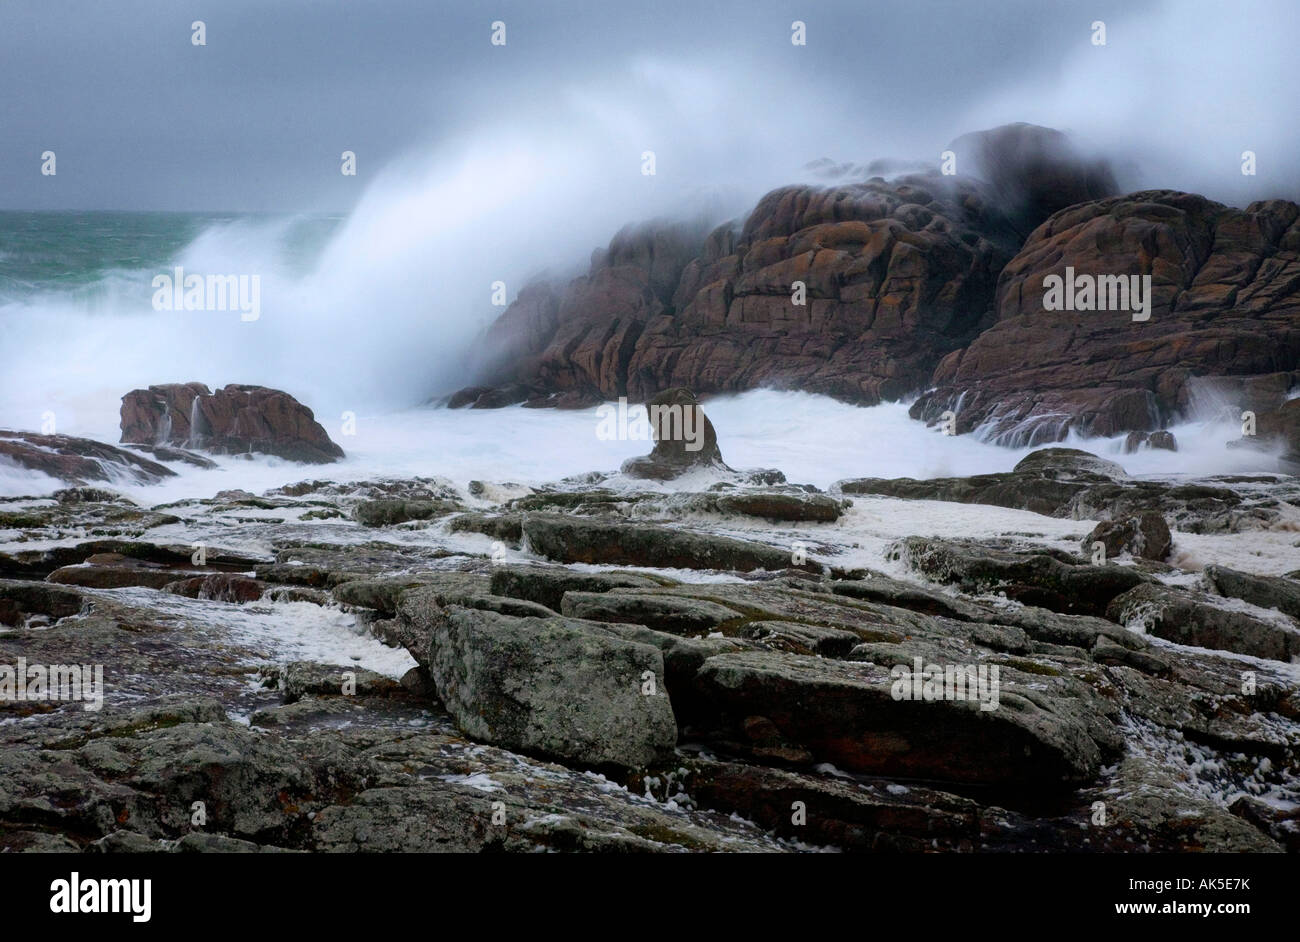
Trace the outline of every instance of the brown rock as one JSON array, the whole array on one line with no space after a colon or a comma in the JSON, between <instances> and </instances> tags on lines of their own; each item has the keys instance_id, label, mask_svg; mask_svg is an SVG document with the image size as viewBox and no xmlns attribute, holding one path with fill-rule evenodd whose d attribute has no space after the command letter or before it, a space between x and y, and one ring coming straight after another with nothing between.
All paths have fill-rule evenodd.
<instances>
[{"instance_id":1,"label":"brown rock","mask_svg":"<svg viewBox=\"0 0 1300 942\"><path fill-rule=\"evenodd\" d=\"M159 385L133 391L124 396L121 411L122 442L146 445L182 445L221 454L264 453L306 463L329 463L345 455L315 419L311 410L284 392L259 386L231 384L212 393L201 383Z\"/></svg>"},{"instance_id":2,"label":"brown rock","mask_svg":"<svg viewBox=\"0 0 1300 942\"><path fill-rule=\"evenodd\" d=\"M632 477L668 480L694 469L704 467L727 469L718 447L715 430L692 391L679 387L662 391L649 400L648 407L652 433L656 443L649 456L626 460L621 471Z\"/></svg>"},{"instance_id":3,"label":"brown rock","mask_svg":"<svg viewBox=\"0 0 1300 942\"><path fill-rule=\"evenodd\" d=\"M946 409L957 411L959 432L985 425L997 443L1022 445L1063 439L1070 430L1095 436L1155 430L1187 406L1190 380L1199 375L1243 376L1295 370L1300 362L1300 209L1288 201L1260 201L1240 211L1195 195L1168 191L1148 191L1077 205L1058 212L1038 228L1000 276L997 293L998 321L963 351L950 355L935 369L934 387L912 406L912 416L934 422ZM1079 274L1152 276L1151 319L1135 323L1130 311L1045 311L1044 277L1063 273L1067 265Z\"/></svg>"},{"instance_id":4,"label":"brown rock","mask_svg":"<svg viewBox=\"0 0 1300 942\"><path fill-rule=\"evenodd\" d=\"M627 394L627 364L648 320L670 310L684 266L699 253L706 232L704 225L657 222L623 228L605 250L594 254L589 273L563 286L543 281L527 286L488 331L482 346L487 352L475 369L485 382L456 392L448 404L491 408L525 402L531 406L579 408Z\"/></svg>"},{"instance_id":5,"label":"brown rock","mask_svg":"<svg viewBox=\"0 0 1300 942\"><path fill-rule=\"evenodd\" d=\"M114 446L87 439L63 435L48 435L0 429L0 456L30 470L38 471L75 485L90 481L112 481L124 476L137 483L155 483L166 477L174 476L175 472L160 464Z\"/></svg>"},{"instance_id":6,"label":"brown rock","mask_svg":"<svg viewBox=\"0 0 1300 942\"><path fill-rule=\"evenodd\" d=\"M1152 510L1119 520L1103 521L1083 540L1082 548L1085 554L1091 554L1095 542L1102 542L1108 559L1127 551L1134 556L1158 561L1165 560L1172 548L1172 537L1163 516Z\"/></svg>"},{"instance_id":7,"label":"brown rock","mask_svg":"<svg viewBox=\"0 0 1300 942\"><path fill-rule=\"evenodd\" d=\"M266 587L258 580L232 573L216 573L208 575L197 576L164 584L163 591L192 598L239 603L259 601Z\"/></svg>"},{"instance_id":8,"label":"brown rock","mask_svg":"<svg viewBox=\"0 0 1300 942\"><path fill-rule=\"evenodd\" d=\"M1178 451L1176 437L1166 429L1152 432L1142 432L1134 431L1129 433L1124 442L1124 453L1129 454L1134 453L1144 448L1151 449L1174 451Z\"/></svg>"},{"instance_id":9,"label":"brown rock","mask_svg":"<svg viewBox=\"0 0 1300 942\"><path fill-rule=\"evenodd\" d=\"M492 367L480 370L481 380L500 390L516 384L540 390L529 405L561 404L557 395L642 400L664 388L683 386L701 393L739 391L763 386L806 389L854 402L873 403L921 388L942 356L965 345L991 320L997 273L1019 246L1021 235L988 200L988 186L973 180L945 177L934 171L887 182L880 178L834 186L790 186L767 193L743 224L725 223L706 236L696 227L658 224L622 232L594 261L590 272L564 288L540 284L524 291L487 333ZM467 388L454 398L458 404L482 399L482 388ZM805 284L804 304L794 303L794 282Z\"/></svg>"}]
</instances>

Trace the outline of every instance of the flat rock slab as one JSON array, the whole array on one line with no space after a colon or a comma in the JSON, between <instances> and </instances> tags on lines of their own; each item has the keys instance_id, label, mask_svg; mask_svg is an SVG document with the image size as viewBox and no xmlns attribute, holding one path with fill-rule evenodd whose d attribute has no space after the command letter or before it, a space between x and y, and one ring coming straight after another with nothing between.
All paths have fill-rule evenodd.
<instances>
[{"instance_id":1,"label":"flat rock slab","mask_svg":"<svg viewBox=\"0 0 1300 942\"><path fill-rule=\"evenodd\" d=\"M432 519L463 510L463 506L454 501L434 500L380 499L363 501L354 507L352 513L353 519L365 526L372 527L390 526L406 522Z\"/></svg>"},{"instance_id":2,"label":"flat rock slab","mask_svg":"<svg viewBox=\"0 0 1300 942\"><path fill-rule=\"evenodd\" d=\"M723 654L707 659L695 680L700 697L716 714L717 734L750 754L778 759L829 762L849 772L1028 788L1037 785L1058 788L1095 779L1104 753L1093 735L1096 717L1088 715L1086 704L1066 698L1031 697L1002 686L996 710L981 710L977 700L894 700L890 667L871 663L851 663L806 656L763 652Z\"/></svg>"},{"instance_id":3,"label":"flat rock slab","mask_svg":"<svg viewBox=\"0 0 1300 942\"><path fill-rule=\"evenodd\" d=\"M1141 585L1119 596L1110 603L1107 616L1120 623L1143 629L1155 636L1182 644L1226 651L1280 661L1288 661L1300 654L1300 630L1293 621L1287 626L1213 605L1206 596L1175 591L1163 586Z\"/></svg>"},{"instance_id":4,"label":"flat rock slab","mask_svg":"<svg viewBox=\"0 0 1300 942\"><path fill-rule=\"evenodd\" d=\"M686 495L678 504L681 509L699 513L713 513L725 516L743 516L777 522L808 522L833 523L842 516L847 502L824 494L775 492L723 492Z\"/></svg>"},{"instance_id":5,"label":"flat rock slab","mask_svg":"<svg viewBox=\"0 0 1300 942\"><path fill-rule=\"evenodd\" d=\"M820 565L809 561L797 566L792 561L792 552L744 540L655 526L548 515L531 514L525 516L522 527L529 544L535 552L557 561L662 568L746 571L797 568L820 572Z\"/></svg>"},{"instance_id":6,"label":"flat rock slab","mask_svg":"<svg viewBox=\"0 0 1300 942\"><path fill-rule=\"evenodd\" d=\"M1209 586L1221 595L1239 599L1262 608L1275 609L1294 618L1300 619L1300 581L1291 578L1254 575L1212 564L1205 569L1205 579Z\"/></svg>"},{"instance_id":7,"label":"flat rock slab","mask_svg":"<svg viewBox=\"0 0 1300 942\"><path fill-rule=\"evenodd\" d=\"M429 551L414 547L408 548L392 544L375 545L342 545L330 547L305 546L283 549L277 555L275 563L257 565L256 576L263 581L328 588L367 577L427 569L432 560L456 554L441 550Z\"/></svg>"},{"instance_id":8,"label":"flat rock slab","mask_svg":"<svg viewBox=\"0 0 1300 942\"><path fill-rule=\"evenodd\" d=\"M116 554L134 561L153 563L175 569L192 567L195 549L189 545L169 544L164 545L140 541L107 539L90 541L35 550L22 550L12 553L0 553L0 576L43 577L62 567L80 564L94 556ZM266 562L264 558L255 557L214 546L206 546L204 569L222 571L249 571Z\"/></svg>"},{"instance_id":9,"label":"flat rock slab","mask_svg":"<svg viewBox=\"0 0 1300 942\"><path fill-rule=\"evenodd\" d=\"M645 594L624 590L606 593L569 592L563 597L561 612L567 616L597 621L640 624L659 631L681 635L708 633L742 617L739 611L708 601L663 595Z\"/></svg>"},{"instance_id":10,"label":"flat rock slab","mask_svg":"<svg viewBox=\"0 0 1300 942\"><path fill-rule=\"evenodd\" d=\"M428 657L429 671L442 701L466 735L497 745L593 766L643 767L670 756L676 744L677 727L665 688L663 654L655 647L614 637L576 620L560 618L518 618L453 605L434 624ZM650 681L653 693L643 692Z\"/></svg>"},{"instance_id":11,"label":"flat rock slab","mask_svg":"<svg viewBox=\"0 0 1300 942\"><path fill-rule=\"evenodd\" d=\"M103 589L130 587L141 587L161 589L170 584L186 580L194 575L193 571L172 570L145 565L82 564L60 568L46 577L49 583Z\"/></svg>"},{"instance_id":12,"label":"flat rock slab","mask_svg":"<svg viewBox=\"0 0 1300 942\"><path fill-rule=\"evenodd\" d=\"M1135 570L1115 565L1096 566L1069 562L1045 551L1019 551L963 541L949 541L919 537L909 537L890 546L889 553L925 577L945 584L955 584L965 591L976 593L1004 591L1008 598L1070 614L1105 615L1107 604L1118 595L1148 580Z\"/></svg>"},{"instance_id":13,"label":"flat rock slab","mask_svg":"<svg viewBox=\"0 0 1300 942\"><path fill-rule=\"evenodd\" d=\"M609 572L603 573L584 573L558 567L529 566L525 567L497 567L491 575L491 594L530 600L558 612L566 592L605 592L617 588L656 588L663 582L641 574Z\"/></svg>"}]
</instances>

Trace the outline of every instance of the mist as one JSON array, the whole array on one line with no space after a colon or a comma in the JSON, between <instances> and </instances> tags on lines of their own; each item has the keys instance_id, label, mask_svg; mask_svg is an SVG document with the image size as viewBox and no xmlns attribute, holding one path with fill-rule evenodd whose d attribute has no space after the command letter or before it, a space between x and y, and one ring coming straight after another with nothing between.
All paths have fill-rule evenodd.
<instances>
[{"instance_id":1,"label":"mist","mask_svg":"<svg viewBox=\"0 0 1300 942\"><path fill-rule=\"evenodd\" d=\"M1106 45L1072 44L1054 68L993 93L966 114L972 128L1022 121L1052 126L1072 134L1080 144L1112 161L1124 191L1160 188L1193 191L1241 208L1257 199L1300 197L1300 127L1294 119L1300 75L1294 44L1300 33L1300 5L1280 0L1249 0L1229 7L1206 0L1167 0L1153 8L1106 20ZM1243 151L1257 154L1255 175L1242 174Z\"/></svg>"},{"instance_id":2,"label":"mist","mask_svg":"<svg viewBox=\"0 0 1300 942\"><path fill-rule=\"evenodd\" d=\"M119 19L69 6L37 21L30 5L6 5L5 69L23 74L11 110L0 195L6 208L252 208L293 213L346 209L346 218L306 271L290 263L293 216L251 217L213 227L167 262L194 271L259 275L263 312L255 323L213 312L156 312L150 307L152 266L114 272L91 294L43 293L0 307L0 340L11 357L0 383L0 421L28 428L45 408L71 420L134 387L163 382L256 383L285 389L325 414L413 406L466 382L476 339L502 308L491 303L492 285L504 281L508 301L533 277L572 277L626 223L655 218L736 219L773 186L813 179L806 165L819 158L863 164L881 156L934 162L950 140L965 132L1021 119L1060 128L1113 163L1125 188L1181 187L1232 203L1296 194L1300 142L1292 108L1297 67L1288 47L1300 14L1284 0L1248 2L1227 16L1208 3L1098 3L1086 17L1068 5L1012 2L978 8L926 0L865 11L861 4L759 5L740 19L728 5L668 5L625 15L578 3L556 13L505 3L508 46L490 47L487 15L396 4L361 19L336 3L298 7L300 18L239 2L211 16L209 48L188 47L188 20L151 3L128 4ZM93 121L92 67L134 23L164 51L100 82L117 95ZM34 81L29 46L19 46L26 13L38 41L55 42L60 15L68 23L63 43L86 55ZM180 149L140 150L159 108L187 92L192 100L167 116ZM35 152L68 139L57 178L36 176ZM174 88L142 92L144 79L160 68L172 73ZM213 105L224 86L239 92L244 112ZM338 173L343 148L357 152L358 176ZM790 44L790 23L807 20L808 46ZM1258 153L1258 176L1240 174L1243 150ZM1093 45L1093 20L1106 23L1106 46ZM392 45L403 35L440 55ZM655 174L644 174L646 152L654 152ZM211 53L200 71L192 57Z\"/></svg>"}]
</instances>

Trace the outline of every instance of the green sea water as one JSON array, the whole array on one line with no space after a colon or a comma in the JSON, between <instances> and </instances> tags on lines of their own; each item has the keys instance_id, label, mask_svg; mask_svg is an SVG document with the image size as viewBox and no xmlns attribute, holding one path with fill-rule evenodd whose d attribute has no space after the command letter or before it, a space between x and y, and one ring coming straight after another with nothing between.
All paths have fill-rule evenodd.
<instances>
[{"instance_id":1,"label":"green sea water","mask_svg":"<svg viewBox=\"0 0 1300 942\"><path fill-rule=\"evenodd\" d=\"M0 211L0 304L30 300L46 292L56 292L90 300L117 280L148 280L171 265L178 255L206 232L238 225L283 227L286 231L277 248L288 271L307 271L341 221L340 216L278 216L255 214L102 212L30 212Z\"/></svg>"}]
</instances>

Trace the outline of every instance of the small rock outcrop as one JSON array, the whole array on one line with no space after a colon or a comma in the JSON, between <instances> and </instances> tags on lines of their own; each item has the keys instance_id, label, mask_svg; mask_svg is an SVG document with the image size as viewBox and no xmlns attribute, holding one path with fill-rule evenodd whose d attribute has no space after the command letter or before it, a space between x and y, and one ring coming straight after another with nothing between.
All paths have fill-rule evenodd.
<instances>
[{"instance_id":1,"label":"small rock outcrop","mask_svg":"<svg viewBox=\"0 0 1300 942\"><path fill-rule=\"evenodd\" d=\"M1103 544L1107 559L1127 552L1133 556L1158 561L1165 560L1172 548L1171 534L1163 517L1155 511L1146 511L1139 514L1118 520L1102 521L1083 541L1082 549L1085 554L1091 553L1097 542Z\"/></svg>"},{"instance_id":2,"label":"small rock outcrop","mask_svg":"<svg viewBox=\"0 0 1300 942\"><path fill-rule=\"evenodd\" d=\"M63 435L47 435L28 432L0 429L0 459L6 459L26 469L40 472L74 485L80 485L90 481L126 481L137 484L153 484L176 474L165 466L124 449L89 439Z\"/></svg>"},{"instance_id":3,"label":"small rock outcrop","mask_svg":"<svg viewBox=\"0 0 1300 942\"><path fill-rule=\"evenodd\" d=\"M631 477L668 480L698 468L726 469L718 446L716 432L695 395L689 389L679 387L661 391L646 403L655 444L649 456L630 459L623 464L621 472Z\"/></svg>"},{"instance_id":4,"label":"small rock outcrop","mask_svg":"<svg viewBox=\"0 0 1300 942\"><path fill-rule=\"evenodd\" d=\"M1143 449L1178 451L1176 437L1166 429L1152 432L1130 432L1124 441L1124 450L1125 454L1131 454Z\"/></svg>"},{"instance_id":5,"label":"small rock outcrop","mask_svg":"<svg viewBox=\"0 0 1300 942\"><path fill-rule=\"evenodd\" d=\"M345 456L316 420L311 410L283 391L255 385L230 384L213 392L201 383L157 385L131 391L123 397L121 411L122 443L146 446L181 446L222 454L262 453L304 463L327 464Z\"/></svg>"}]
</instances>

